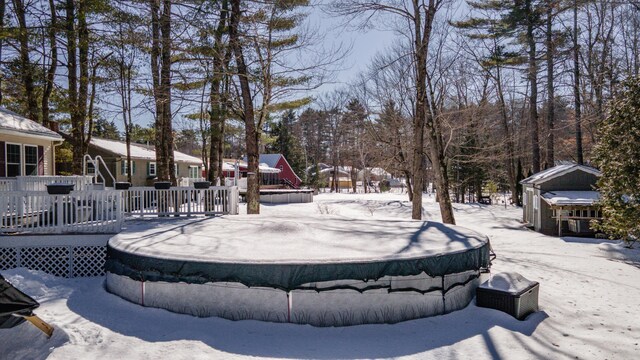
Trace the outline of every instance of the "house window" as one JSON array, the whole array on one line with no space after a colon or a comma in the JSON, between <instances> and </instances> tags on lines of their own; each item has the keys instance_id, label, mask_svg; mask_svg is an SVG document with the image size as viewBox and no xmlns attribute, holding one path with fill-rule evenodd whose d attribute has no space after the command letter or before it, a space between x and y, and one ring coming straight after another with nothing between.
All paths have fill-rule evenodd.
<instances>
[{"instance_id":1,"label":"house window","mask_svg":"<svg viewBox=\"0 0 640 360\"><path fill-rule=\"evenodd\" d=\"M25 161L25 175L38 175L38 150L37 146L28 145L24 145Z\"/></svg>"},{"instance_id":2,"label":"house window","mask_svg":"<svg viewBox=\"0 0 640 360\"><path fill-rule=\"evenodd\" d=\"M148 165L148 176L156 176L156 163L154 162L149 162Z\"/></svg>"},{"instance_id":3,"label":"house window","mask_svg":"<svg viewBox=\"0 0 640 360\"><path fill-rule=\"evenodd\" d=\"M128 164L126 160L124 158L121 163L121 174L124 175L128 175ZM132 166L132 174L135 174L135 170L136 166L135 165L135 161L132 160L131 162Z\"/></svg>"},{"instance_id":4,"label":"house window","mask_svg":"<svg viewBox=\"0 0 640 360\"><path fill-rule=\"evenodd\" d=\"M199 178L199 167L197 166L189 166L189 177L192 178Z\"/></svg>"},{"instance_id":5,"label":"house window","mask_svg":"<svg viewBox=\"0 0 640 360\"><path fill-rule=\"evenodd\" d=\"M179 168L177 163L174 163L174 175L177 179L178 175L178 172Z\"/></svg>"},{"instance_id":6,"label":"house window","mask_svg":"<svg viewBox=\"0 0 640 360\"><path fill-rule=\"evenodd\" d=\"M6 173L7 177L14 177L22 175L21 170L21 145L17 144L12 144L6 143Z\"/></svg>"}]
</instances>

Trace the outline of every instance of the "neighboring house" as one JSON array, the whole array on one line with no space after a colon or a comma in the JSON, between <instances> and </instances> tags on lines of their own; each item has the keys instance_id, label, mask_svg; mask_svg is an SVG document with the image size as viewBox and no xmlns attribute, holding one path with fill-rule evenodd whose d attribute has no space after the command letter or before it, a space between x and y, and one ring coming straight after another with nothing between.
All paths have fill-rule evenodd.
<instances>
[{"instance_id":1,"label":"neighboring house","mask_svg":"<svg viewBox=\"0 0 640 360\"><path fill-rule=\"evenodd\" d=\"M597 205L599 194L595 189L596 182L601 175L601 171L588 166L573 164L556 166L538 173L520 182L523 187L523 221L538 231L549 235L586 234L592 233L589 224L589 220L601 218L601 213Z\"/></svg>"},{"instance_id":2,"label":"neighboring house","mask_svg":"<svg viewBox=\"0 0 640 360\"><path fill-rule=\"evenodd\" d=\"M259 158L259 162L265 164L271 168L275 168L281 170L277 175L278 184L283 182L290 184L295 188L297 188L302 184L302 180L299 178L286 159L282 154L260 154Z\"/></svg>"},{"instance_id":3,"label":"neighboring house","mask_svg":"<svg viewBox=\"0 0 640 360\"><path fill-rule=\"evenodd\" d=\"M227 183L232 183L235 176L236 163L239 170L239 181L238 186L241 188L246 188L246 179L248 171L248 163L244 160L223 159L223 167L222 165L223 176L228 179ZM273 185L277 185L281 184L279 176L281 169L271 167L265 163L259 162L259 169L261 184L266 186Z\"/></svg>"},{"instance_id":4,"label":"neighboring house","mask_svg":"<svg viewBox=\"0 0 640 360\"><path fill-rule=\"evenodd\" d=\"M55 175L55 147L63 142L63 137L51 130L33 121L0 107L0 178L30 175Z\"/></svg>"},{"instance_id":5,"label":"neighboring house","mask_svg":"<svg viewBox=\"0 0 640 360\"><path fill-rule=\"evenodd\" d=\"M109 171L115 178L117 182L126 182L128 177L126 143L118 140L110 140L92 137L88 152L93 157L99 155L104 159ZM157 177L157 170L155 149L151 146L135 143L131 143L132 175L132 186L151 186ZM178 151L174 151L175 170L177 179L184 178L201 178L202 160L196 157L185 154ZM106 186L113 186L113 181L102 171L103 175L105 176Z\"/></svg>"},{"instance_id":6,"label":"neighboring house","mask_svg":"<svg viewBox=\"0 0 640 360\"><path fill-rule=\"evenodd\" d=\"M361 181L365 178L365 173L366 175L366 179L370 181L379 181L383 179L391 179L392 175L388 172L382 168L378 167L372 168L366 168L366 173L364 169L358 171L358 180Z\"/></svg>"}]
</instances>

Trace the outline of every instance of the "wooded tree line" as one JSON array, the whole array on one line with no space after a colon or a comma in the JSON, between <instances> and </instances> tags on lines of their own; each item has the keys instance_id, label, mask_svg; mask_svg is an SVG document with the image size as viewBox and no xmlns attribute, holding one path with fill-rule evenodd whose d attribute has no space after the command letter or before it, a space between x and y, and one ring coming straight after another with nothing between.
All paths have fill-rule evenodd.
<instances>
[{"instance_id":1,"label":"wooded tree line","mask_svg":"<svg viewBox=\"0 0 640 360\"><path fill-rule=\"evenodd\" d=\"M222 158L248 155L248 213L259 213L258 154L265 150L284 152L297 169L312 168L321 162L355 168L381 167L408 180L409 195L413 203L413 218L421 218L422 196L412 196L432 182L436 187L444 222L455 223L450 201L463 201L470 194L480 196L488 180L509 191L519 204L517 180L552 165L558 160L590 161L592 147L598 142L597 126L606 116L608 103L615 97L623 80L640 72L640 8L636 1L543 0L482 0L470 2L447 0L383 0L327 1L322 10L341 17L351 27L363 32L370 28L395 31L398 40L371 60L370 67L346 87L312 98L309 91L324 83L331 67L345 54L341 48L322 51L322 36L306 25L309 3L302 0L0 0L0 104L46 125L58 122L73 150L73 171L78 173L92 135L113 132L110 121L117 121L127 145L141 136L134 119L147 118L152 123L151 140L155 143L159 180L173 180L173 149L179 144L196 144L211 181L221 177ZM308 184L318 180L308 176Z\"/></svg>"}]
</instances>

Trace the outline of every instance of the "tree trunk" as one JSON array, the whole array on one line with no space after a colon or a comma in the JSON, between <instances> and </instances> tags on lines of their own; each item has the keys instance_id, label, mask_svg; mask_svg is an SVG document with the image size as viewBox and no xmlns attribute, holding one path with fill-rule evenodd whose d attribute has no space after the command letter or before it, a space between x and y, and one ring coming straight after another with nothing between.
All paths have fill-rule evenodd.
<instances>
[{"instance_id":1,"label":"tree trunk","mask_svg":"<svg viewBox=\"0 0 640 360\"><path fill-rule=\"evenodd\" d=\"M534 33L533 9L531 7L531 0L526 0L527 24L526 38L528 46L528 80L530 85L529 104L529 117L531 129L531 154L533 173L536 173L540 171L540 153L538 127L537 96L537 71L536 48Z\"/></svg>"},{"instance_id":2,"label":"tree trunk","mask_svg":"<svg viewBox=\"0 0 640 360\"><path fill-rule=\"evenodd\" d=\"M573 60L574 64L573 73L574 80L573 84L574 90L575 131L576 149L576 159L578 164L584 164L583 155L582 140L581 117L580 79L579 51L578 40L578 0L574 0L573 15Z\"/></svg>"},{"instance_id":3,"label":"tree trunk","mask_svg":"<svg viewBox=\"0 0 640 360\"><path fill-rule=\"evenodd\" d=\"M432 113L433 105L427 95L427 57L432 25L436 11L436 5L430 0L424 21L421 19L420 4L414 0L415 51L416 69L416 114L414 120L414 130L413 187L414 195L412 201L412 219L422 220L422 194L424 187L424 165L425 161L424 150L424 132L425 126L430 139L429 146L433 171L438 192L440 209L443 223L455 224L452 206L449 191L449 183L445 159L444 148L438 122Z\"/></svg>"},{"instance_id":4,"label":"tree trunk","mask_svg":"<svg viewBox=\"0 0 640 360\"><path fill-rule=\"evenodd\" d=\"M30 60L29 49L29 36L26 22L25 7L23 0L13 0L14 8L18 22L18 41L20 45L19 51L20 57L21 75L25 92L25 96L27 104L27 113L30 119L39 123L39 115L35 92L33 68Z\"/></svg>"},{"instance_id":5,"label":"tree trunk","mask_svg":"<svg viewBox=\"0 0 640 360\"><path fill-rule=\"evenodd\" d=\"M152 33L151 56L150 63L152 75L152 81L155 110L155 142L156 164L156 175L159 180L168 180L168 176L166 166L166 160L164 157L164 153L161 149L163 142L162 132L164 117L162 114L163 110L162 101L162 95L160 81L160 7L159 0L150 0L151 21Z\"/></svg>"},{"instance_id":6,"label":"tree trunk","mask_svg":"<svg viewBox=\"0 0 640 360\"><path fill-rule=\"evenodd\" d=\"M165 160L165 166L168 171L168 177L164 178L170 180L173 185L177 185L174 157L174 146L172 124L171 95L171 50L172 46L171 31L171 8L172 0L163 0L163 10L160 18L161 44L161 61L160 78L162 97L162 114L163 118L161 131L163 157Z\"/></svg>"},{"instance_id":7,"label":"tree trunk","mask_svg":"<svg viewBox=\"0 0 640 360\"><path fill-rule=\"evenodd\" d=\"M547 104L547 130L548 132L546 140L546 168L553 167L555 163L554 150L554 137L555 107L554 84L554 49L552 28L554 4L554 0L547 0L546 39L546 53L547 75L547 93L548 97Z\"/></svg>"},{"instance_id":8,"label":"tree trunk","mask_svg":"<svg viewBox=\"0 0 640 360\"><path fill-rule=\"evenodd\" d=\"M67 60L67 69L68 91L67 103L69 110L71 123L72 155L72 173L76 174L80 174L82 170L81 167L83 154L82 153L83 134L81 124L82 120L79 114L78 83L77 72L78 74L77 57L77 37L75 23L75 0L67 0L65 8L66 12L66 18Z\"/></svg>"},{"instance_id":9,"label":"tree trunk","mask_svg":"<svg viewBox=\"0 0 640 360\"><path fill-rule=\"evenodd\" d=\"M57 68L58 57L57 50L57 41L56 37L57 31L57 15L54 0L49 0L49 4L51 19L50 27L48 32L50 47L50 63L46 75L46 80L44 86L42 97L42 122L45 127L50 127L50 112L49 101L55 82L55 75Z\"/></svg>"},{"instance_id":10,"label":"tree trunk","mask_svg":"<svg viewBox=\"0 0 640 360\"><path fill-rule=\"evenodd\" d=\"M210 167L208 178L212 182L223 178L222 169L222 157L224 141L224 128L225 114L223 110L223 96L220 94L224 92L221 87L225 70L228 63L226 54L230 53L224 49L222 36L227 25L226 22L228 10L228 2L225 0L221 4L220 17L215 35L215 40L213 48L214 55L212 67L212 74L210 98L210 104L211 108L210 117L211 140L209 157Z\"/></svg>"},{"instance_id":11,"label":"tree trunk","mask_svg":"<svg viewBox=\"0 0 640 360\"><path fill-rule=\"evenodd\" d=\"M419 2L416 0L413 1L414 12L414 26L415 36L414 43L416 75L416 104L415 113L413 121L413 161L412 170L414 195L412 199L412 219L418 220L422 220L422 199L423 181L424 181L422 168L424 163L424 136L425 120L427 108L426 99L426 86L427 70L426 66L429 40L429 33L423 34L422 29L421 11ZM426 30L429 31L432 27L425 25ZM426 23L430 19L425 19Z\"/></svg>"},{"instance_id":12,"label":"tree trunk","mask_svg":"<svg viewBox=\"0 0 640 360\"><path fill-rule=\"evenodd\" d=\"M505 161L505 166L507 171L507 175L509 183L509 187L512 195L512 200L517 206L521 206L519 199L516 195L517 191L517 178L514 167L514 148L512 135L509 126L509 122L505 100L501 82L501 69L498 65L496 72L496 77L497 87L496 87L499 103L502 123L505 139L505 145L507 158Z\"/></svg>"},{"instance_id":13,"label":"tree trunk","mask_svg":"<svg viewBox=\"0 0 640 360\"><path fill-rule=\"evenodd\" d=\"M409 199L409 201L413 202L413 190L412 185L410 180L412 179L412 175L409 170L404 170L404 173L406 178L407 192Z\"/></svg>"},{"instance_id":14,"label":"tree trunk","mask_svg":"<svg viewBox=\"0 0 640 360\"><path fill-rule=\"evenodd\" d=\"M238 76L240 85L242 108L242 115L245 125L246 145L248 169L247 186L247 214L259 214L260 210L259 195L259 170L258 166L259 148L258 134L255 124L253 103L250 90L248 75L248 69L245 63L242 47L239 41L239 26L241 14L240 7L241 0L232 0L232 7L230 15L229 34L229 41L235 55Z\"/></svg>"},{"instance_id":15,"label":"tree trunk","mask_svg":"<svg viewBox=\"0 0 640 360\"><path fill-rule=\"evenodd\" d=\"M0 32L4 33L4 17L6 9L6 4L5 0L0 0ZM2 84L3 76L0 76L0 106L2 106L3 95L2 90ZM2 60L2 53L4 42L4 41L3 37L0 37L0 63Z\"/></svg>"}]
</instances>

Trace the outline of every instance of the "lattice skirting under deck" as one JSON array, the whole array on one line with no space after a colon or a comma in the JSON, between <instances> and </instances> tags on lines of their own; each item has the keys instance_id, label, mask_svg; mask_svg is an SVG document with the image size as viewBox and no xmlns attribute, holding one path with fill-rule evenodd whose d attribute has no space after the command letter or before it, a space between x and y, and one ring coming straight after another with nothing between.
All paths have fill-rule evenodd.
<instances>
[{"instance_id":1,"label":"lattice skirting under deck","mask_svg":"<svg viewBox=\"0 0 640 360\"><path fill-rule=\"evenodd\" d=\"M43 271L52 275L70 278L79 277L84 277L101 276L105 275L104 267L106 259L106 246L41 246L19 247L0 247L0 270L6 270L18 267L23 267L33 270Z\"/></svg>"}]
</instances>

